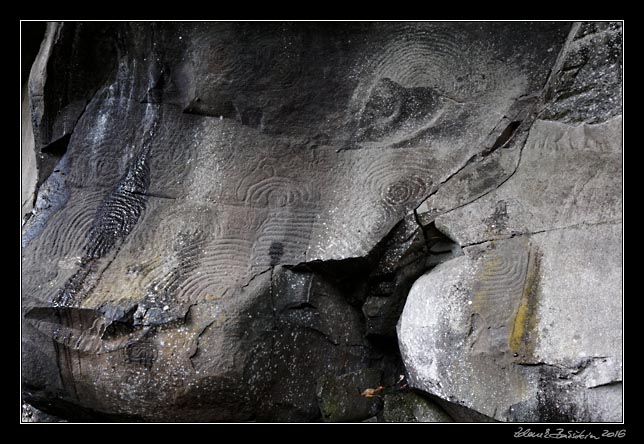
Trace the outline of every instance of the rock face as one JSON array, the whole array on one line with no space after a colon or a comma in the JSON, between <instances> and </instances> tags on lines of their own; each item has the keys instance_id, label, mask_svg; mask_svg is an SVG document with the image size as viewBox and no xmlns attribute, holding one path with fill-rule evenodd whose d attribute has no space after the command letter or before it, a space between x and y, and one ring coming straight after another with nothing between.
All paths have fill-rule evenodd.
<instances>
[{"instance_id":1,"label":"rock face","mask_svg":"<svg viewBox=\"0 0 644 444\"><path fill-rule=\"evenodd\" d=\"M24 400L42 411L69 420L155 421L278 421L363 420L378 414L384 403L360 395L363 386L378 383L394 394L405 367L413 387L499 420L560 419L553 394L566 389L565 408L571 418L614 418L621 400L620 310L621 214L620 27L564 23L50 23L30 74L23 129L23 202L34 202L22 232L22 355Z\"/></svg>"},{"instance_id":2,"label":"rock face","mask_svg":"<svg viewBox=\"0 0 644 444\"><path fill-rule=\"evenodd\" d=\"M517 158L515 167L501 184L481 194L477 184L488 179L477 171L454 184L453 192L460 191L458 203L452 193L436 194L421 206L422 217L463 247L464 255L442 263L414 283L399 324L400 347L413 386L501 421L622 421L622 201L621 34L616 24L593 28L586 24L575 24L529 127L525 126L525 140L516 138L498 155Z\"/></svg>"},{"instance_id":3,"label":"rock face","mask_svg":"<svg viewBox=\"0 0 644 444\"><path fill-rule=\"evenodd\" d=\"M379 411L381 402L378 394L381 389L381 371L369 368L337 377L329 376L323 376L318 382L317 394L323 419L329 422L352 422L364 420L372 417Z\"/></svg>"},{"instance_id":4,"label":"rock face","mask_svg":"<svg viewBox=\"0 0 644 444\"><path fill-rule=\"evenodd\" d=\"M26 88L24 88L22 98L22 116L21 123L22 127L21 136L22 143L21 152L21 218L30 214L33 208L33 201L37 183L36 154L34 146L32 125L31 124L31 115L29 109L29 100Z\"/></svg>"},{"instance_id":5,"label":"rock face","mask_svg":"<svg viewBox=\"0 0 644 444\"><path fill-rule=\"evenodd\" d=\"M21 421L26 423L31 422L44 423L67 422L58 418L54 417L36 409L28 404L23 404L22 407L21 417Z\"/></svg>"},{"instance_id":6,"label":"rock face","mask_svg":"<svg viewBox=\"0 0 644 444\"><path fill-rule=\"evenodd\" d=\"M383 422L453 422L453 419L437 405L415 393L411 392L386 394L383 399L384 404L382 414Z\"/></svg>"}]
</instances>

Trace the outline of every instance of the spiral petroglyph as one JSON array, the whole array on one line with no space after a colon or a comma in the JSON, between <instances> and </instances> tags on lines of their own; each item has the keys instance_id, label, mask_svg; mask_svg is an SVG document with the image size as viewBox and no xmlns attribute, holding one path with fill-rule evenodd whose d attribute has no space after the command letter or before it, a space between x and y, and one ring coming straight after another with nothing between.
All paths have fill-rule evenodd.
<instances>
[{"instance_id":1,"label":"spiral petroglyph","mask_svg":"<svg viewBox=\"0 0 644 444\"><path fill-rule=\"evenodd\" d=\"M282 176L277 173L275 167L269 163L269 159L263 159L258 165L249 175L241 180L236 190L236 195L239 200L252 207L287 207L315 204L319 199L319 195L311 187L307 182L299 182L293 178Z\"/></svg>"},{"instance_id":2,"label":"spiral petroglyph","mask_svg":"<svg viewBox=\"0 0 644 444\"><path fill-rule=\"evenodd\" d=\"M398 146L402 143L411 139L438 124L447 108L447 104L444 98L432 88L428 87L405 88L388 78L384 78L379 80L371 91L357 123L358 127L353 137L367 147L384 146Z\"/></svg>"},{"instance_id":3,"label":"spiral petroglyph","mask_svg":"<svg viewBox=\"0 0 644 444\"><path fill-rule=\"evenodd\" d=\"M251 241L244 239L229 237L217 239L208 243L199 253L199 266L189 273L177 290L177 298L182 301L196 302L206 300L215 296L221 296L223 292L240 281L250 271L250 257L252 249Z\"/></svg>"},{"instance_id":4,"label":"spiral petroglyph","mask_svg":"<svg viewBox=\"0 0 644 444\"><path fill-rule=\"evenodd\" d=\"M430 28L410 23L394 30L393 38L389 39L383 49L370 58L362 69L364 73L362 81L354 92L354 106L363 122L361 126L377 124L379 119L391 121L399 117L408 100L412 106L415 100L408 97L413 88L432 88L431 93L436 97L431 100L436 103L423 110L424 119L417 119L411 132L427 125L430 120L440 114L443 106L437 102L438 97L458 95L458 86L450 72L458 72L463 80L472 69L463 53L459 35L439 24L433 24ZM383 126L381 121L381 126L372 137L376 135L382 137L393 131ZM410 129L406 128L395 137L401 141L410 135ZM376 117L376 122L368 122L372 117ZM383 103L381 107L375 106L378 102ZM386 115L381 114L387 109Z\"/></svg>"},{"instance_id":5,"label":"spiral petroglyph","mask_svg":"<svg viewBox=\"0 0 644 444\"><path fill-rule=\"evenodd\" d=\"M125 349L126 358L129 363L141 365L147 368L151 368L158 356L158 351L156 346L152 341L143 339L145 340L138 341L128 345Z\"/></svg>"},{"instance_id":6,"label":"spiral petroglyph","mask_svg":"<svg viewBox=\"0 0 644 444\"><path fill-rule=\"evenodd\" d=\"M271 31L273 37L268 41L261 29L241 23L237 23L226 27L219 39L215 40L205 37L209 34L200 34L191 42L195 52L201 62L198 67L211 74L212 80L224 84L228 83L232 80L250 90L264 87L281 90L293 87L300 77L301 62L299 62L302 46L300 41L301 37L282 29L283 25L264 24L264 31ZM201 24L205 28L211 28L213 25ZM272 79L267 84L266 79Z\"/></svg>"},{"instance_id":7,"label":"spiral petroglyph","mask_svg":"<svg viewBox=\"0 0 644 444\"><path fill-rule=\"evenodd\" d=\"M489 64L481 66L480 62L491 56L491 48L484 43L471 39L470 35L479 32L475 26L467 26L457 33L448 25L441 23L424 24L416 23L407 23L392 30L394 35L386 43L384 48L368 60L367 67L363 69L370 74L371 83L364 85L370 90L381 79L390 79L406 88L425 87L433 87L440 94L460 102L493 87L499 76L488 75L495 69ZM480 70L485 66L486 71Z\"/></svg>"},{"instance_id":8,"label":"spiral petroglyph","mask_svg":"<svg viewBox=\"0 0 644 444\"><path fill-rule=\"evenodd\" d=\"M153 297L158 302L169 303L176 300L178 291L189 274L199 268L201 258L208 241L206 234L200 231L189 230L180 232L172 246L171 254L166 254L159 260L143 264L142 271L138 276L139 284L147 298Z\"/></svg>"},{"instance_id":9,"label":"spiral petroglyph","mask_svg":"<svg viewBox=\"0 0 644 444\"><path fill-rule=\"evenodd\" d=\"M51 306L56 307L65 307L78 306L87 295L92 291L96 284L98 277L98 265L95 260L92 259L88 260L81 260L80 266L77 270L70 278L66 280L63 286L61 287L50 296L48 301Z\"/></svg>"},{"instance_id":10,"label":"spiral petroglyph","mask_svg":"<svg viewBox=\"0 0 644 444\"><path fill-rule=\"evenodd\" d=\"M422 178L416 177L402 179L387 186L382 197L384 202L392 206L398 206L413 202L425 196L429 190L429 186Z\"/></svg>"},{"instance_id":11,"label":"spiral petroglyph","mask_svg":"<svg viewBox=\"0 0 644 444\"><path fill-rule=\"evenodd\" d=\"M292 180L284 177L275 176L263 179L249 186L243 196L243 201L252 206L261 206L276 207L293 206L297 204L304 204L311 203L313 199L313 194L304 183L300 187Z\"/></svg>"},{"instance_id":12,"label":"spiral petroglyph","mask_svg":"<svg viewBox=\"0 0 644 444\"><path fill-rule=\"evenodd\" d=\"M259 230L256 241L253 246L253 254L251 260L252 266L263 266L275 263L295 264L304 261L305 253L310 242L312 232L319 223L315 213L302 211L281 211L269 214ZM281 253L277 259L268 252L276 250L271 246L279 243Z\"/></svg>"},{"instance_id":13,"label":"spiral petroglyph","mask_svg":"<svg viewBox=\"0 0 644 444\"><path fill-rule=\"evenodd\" d=\"M147 199L146 194L149 183L149 166L147 162L147 148L131 161L131 163L126 173L109 195L105 199L98 208L93 222L87 236L87 240L84 249L87 258L93 259L102 257L113 248L118 240L128 235L138 221L145 208Z\"/></svg>"},{"instance_id":14,"label":"spiral petroglyph","mask_svg":"<svg viewBox=\"0 0 644 444\"><path fill-rule=\"evenodd\" d=\"M141 226L145 225L152 228L143 230L135 227L129 237L131 241L123 247L131 252L144 251L151 255L158 249L173 245L172 242L185 232L194 233L202 232L204 238L219 238L223 232L220 210L211 203L179 199L167 199L150 197L144 213L141 219ZM187 218L190 222L189 226L182 226L176 222Z\"/></svg>"},{"instance_id":15,"label":"spiral petroglyph","mask_svg":"<svg viewBox=\"0 0 644 444\"><path fill-rule=\"evenodd\" d=\"M393 31L394 38L387 40L382 51L378 51L371 55L359 66L360 80L353 93L350 115L348 119L353 130L348 148L357 149L362 148L395 147L404 148L438 143L446 137L458 139L457 129L476 114L485 113L486 104L496 95L510 105L526 86L527 75L509 70L504 71L495 53L494 44L484 44L471 36L480 35L481 30L474 25L463 26L462 32L456 33L443 23L422 24L418 23L406 23Z\"/></svg>"},{"instance_id":16,"label":"spiral petroglyph","mask_svg":"<svg viewBox=\"0 0 644 444\"><path fill-rule=\"evenodd\" d=\"M484 318L488 325L498 327L506 324L509 317L513 315L522 296L528 269L529 250L527 246L517 242L513 245L515 249L492 250L482 258L476 281L473 288L474 294L473 309Z\"/></svg>"},{"instance_id":17,"label":"spiral petroglyph","mask_svg":"<svg viewBox=\"0 0 644 444\"><path fill-rule=\"evenodd\" d=\"M432 190L430 159L411 162L416 153L412 152L408 154L390 155L372 161L365 173L365 184L371 195L376 196L383 205L389 209L398 210L405 210L408 206L420 203Z\"/></svg>"},{"instance_id":18,"label":"spiral petroglyph","mask_svg":"<svg viewBox=\"0 0 644 444\"><path fill-rule=\"evenodd\" d=\"M85 245L85 235L90 229L97 209L104 197L104 192L100 190L78 190L72 189L73 203L68 205L52 216L52 222L46 225L41 236L34 243L34 253L43 260L51 258L64 259L72 257L80 257L84 254L83 249Z\"/></svg>"}]
</instances>

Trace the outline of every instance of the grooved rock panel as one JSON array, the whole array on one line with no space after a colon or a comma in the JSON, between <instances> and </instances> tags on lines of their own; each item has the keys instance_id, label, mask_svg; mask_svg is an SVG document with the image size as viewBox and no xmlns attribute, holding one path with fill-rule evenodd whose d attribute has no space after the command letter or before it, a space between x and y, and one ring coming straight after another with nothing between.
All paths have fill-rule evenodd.
<instances>
[{"instance_id":1,"label":"grooved rock panel","mask_svg":"<svg viewBox=\"0 0 644 444\"><path fill-rule=\"evenodd\" d=\"M366 279L379 258L407 259L393 240L402 222L412 220L415 209L460 171L468 172L513 133L513 121L531 113L570 28L569 23L130 23L51 24L30 79L34 132L39 149L67 137L64 152L38 191L35 210L23 229L23 381L28 402L64 417L181 421L322 420L315 389L319 377L337 377L375 366L384 371L383 384L393 384L399 375L367 335L363 308ZM499 299L503 289L511 289L514 298L502 302L510 307L517 303L521 278L529 268L525 253L516 264L501 264L480 292ZM414 226L400 244L421 246L424 229ZM488 176L501 165L510 170L516 158L492 162ZM423 258L414 261L415 270L425 265ZM398 273L392 264L385 273ZM334 272L321 271L326 263Z\"/></svg>"}]
</instances>

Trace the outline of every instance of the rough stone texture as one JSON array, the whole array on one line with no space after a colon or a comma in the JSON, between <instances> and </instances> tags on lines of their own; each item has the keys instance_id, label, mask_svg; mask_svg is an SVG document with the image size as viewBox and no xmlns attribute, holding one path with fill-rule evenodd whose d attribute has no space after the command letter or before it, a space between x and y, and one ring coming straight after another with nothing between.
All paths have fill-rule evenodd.
<instances>
[{"instance_id":1,"label":"rough stone texture","mask_svg":"<svg viewBox=\"0 0 644 444\"><path fill-rule=\"evenodd\" d=\"M517 234L530 233L583 225L591 225L620 222L622 205L621 180L622 170L621 117L616 117L600 124L571 126L555 122L538 120L531 128L529 138L521 153L521 162L513 176L496 190L463 207L440 215L435 221L437 228L462 245L469 245L487 240L506 238Z\"/></svg>"},{"instance_id":2,"label":"rough stone texture","mask_svg":"<svg viewBox=\"0 0 644 444\"><path fill-rule=\"evenodd\" d=\"M413 392L384 394L383 403L382 418L384 422L453 422L453 420L441 407L427 399Z\"/></svg>"},{"instance_id":3,"label":"rough stone texture","mask_svg":"<svg viewBox=\"0 0 644 444\"><path fill-rule=\"evenodd\" d=\"M602 122L621 114L622 90L622 66L623 60L622 37L622 22L585 22L575 24L571 34L573 38L567 47L566 57L562 61L559 74L547 92L549 103L543 114L543 118L569 124Z\"/></svg>"},{"instance_id":4,"label":"rough stone texture","mask_svg":"<svg viewBox=\"0 0 644 444\"><path fill-rule=\"evenodd\" d=\"M27 92L27 88L23 88L22 97L22 110L21 147L21 217L23 218L32 212L37 182L36 154L31 121L31 115L29 111L29 98Z\"/></svg>"},{"instance_id":5,"label":"rough stone texture","mask_svg":"<svg viewBox=\"0 0 644 444\"><path fill-rule=\"evenodd\" d=\"M371 418L379 411L382 406L380 396L377 391L374 396L363 396L364 391L371 389L376 390L381 389L381 371L373 368L368 368L363 370L335 377L331 376L325 376L319 379L317 385L317 394L319 406L324 421L331 422L350 422L359 421Z\"/></svg>"},{"instance_id":6,"label":"rough stone texture","mask_svg":"<svg viewBox=\"0 0 644 444\"><path fill-rule=\"evenodd\" d=\"M21 418L21 422L26 423L32 422L37 423L48 423L67 422L61 419L54 416L49 415L39 410L28 404L23 404L22 407Z\"/></svg>"},{"instance_id":7,"label":"rough stone texture","mask_svg":"<svg viewBox=\"0 0 644 444\"><path fill-rule=\"evenodd\" d=\"M516 169L500 168L502 180L483 193L477 186L495 175L475 167L449 188L447 184L419 208L422 223L435 223L435 227L462 246L465 254L440 264L414 283L398 326L401 351L413 387L500 421L622 421L622 131L621 108L621 27L615 23L593 27L588 24L575 24L524 137L516 137L500 155L517 159Z\"/></svg>"},{"instance_id":8,"label":"rough stone texture","mask_svg":"<svg viewBox=\"0 0 644 444\"><path fill-rule=\"evenodd\" d=\"M568 243L587 238L586 223L612 253L621 216L618 186L606 178L618 173L619 113L606 107L575 129L565 120L549 122L543 113L566 103L557 82L566 54L573 54L571 23L129 23L50 23L28 82L38 176L35 208L22 230L23 386L25 400L46 412L77 420L150 421L316 421L324 419L316 384L373 369L382 373L381 386L392 387L403 370L397 348L395 324L413 282L429 268L450 281L459 278L451 267L463 267L463 292L487 292L474 277L491 253L486 242L492 239L526 277L539 264L538 297L556 326L565 322L555 311L572 295L540 296L570 284L570 277L542 274L557 266L558 247L570 254L577 250L548 236L562 235ZM570 377L574 387L616 380L615 350ZM517 404L514 418L528 417L540 408L551 408L552 368L525 360L546 399L538 405ZM546 352L535 344L533 357L568 370L567 355L556 354L572 331L553 332L544 339L555 348ZM602 396L615 398L615 383L570 393L570 405L595 405ZM563 264L580 276L596 273L596 255L575 244L580 253ZM578 183L547 177L558 187L555 194L522 182L568 171L563 165L574 165ZM414 387L433 393L418 377L414 346L403 333L399 338ZM578 340L593 358L614 343L615 324L601 344L581 336ZM507 318L490 313L496 329L479 344L493 347L508 328ZM574 82L589 82L601 61L591 54ZM413 307L433 271L415 284L404 312L422 312ZM524 299L515 281L511 292L500 301L509 311ZM589 301L604 287L619 307L612 277L588 293ZM495 414L463 397L449 399L494 418ZM613 273L618 256L605 257L601 266ZM611 80L596 101L610 94L616 77L606 74ZM425 326L444 306L416 321ZM599 45L599 35L573 45ZM450 316L457 320L467 306L456 306ZM465 362L488 362L465 353ZM553 205L535 196L552 196ZM530 237L522 233L551 230ZM525 199L525 209L512 200ZM524 167L539 164L537 173ZM578 201L564 199L578 192Z\"/></svg>"},{"instance_id":9,"label":"rough stone texture","mask_svg":"<svg viewBox=\"0 0 644 444\"><path fill-rule=\"evenodd\" d=\"M621 299L614 294L621 282L621 227L613 225L560 230L488 243L465 249L466 255L441 264L416 282L409 296L400 327L401 349L410 377L411 385L499 420L539 421L552 420L618 421L621 416L621 399L609 394L602 402L601 411L595 410L595 403L583 400L595 387L613 384L613 391L621 394Z\"/></svg>"}]
</instances>

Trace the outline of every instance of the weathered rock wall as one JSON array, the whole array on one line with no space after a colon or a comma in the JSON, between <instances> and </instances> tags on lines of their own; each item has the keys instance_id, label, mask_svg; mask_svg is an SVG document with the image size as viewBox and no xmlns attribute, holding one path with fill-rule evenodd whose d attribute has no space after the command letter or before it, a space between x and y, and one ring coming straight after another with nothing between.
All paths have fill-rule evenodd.
<instances>
[{"instance_id":1,"label":"weathered rock wall","mask_svg":"<svg viewBox=\"0 0 644 444\"><path fill-rule=\"evenodd\" d=\"M621 182L621 28L561 23L120 23L50 23L31 71L27 101L34 145L23 142L23 164L28 167L35 151L36 170L22 174L36 191L34 208L23 227L22 289L23 297L23 384L25 400L43 411L68 419L154 421L304 421L378 418L447 418L430 400L416 400L399 376L407 372L412 387L500 420L561 419L565 413L552 407L550 391L570 382L570 419L614 418L619 401L620 350ZM544 398L539 404L522 402L535 393ZM382 385L374 399L359 394ZM517 380L498 389L506 373ZM586 406L608 405L605 415ZM477 383L488 372L498 377ZM23 185L26 202L32 189Z\"/></svg>"},{"instance_id":2,"label":"weathered rock wall","mask_svg":"<svg viewBox=\"0 0 644 444\"><path fill-rule=\"evenodd\" d=\"M601 24L575 24L532 114L518 126L519 135L498 151L498 164L506 164L502 157L516 159L501 182L482 193L477 184L493 176L476 170L467 172L427 200L418 210L426 223L431 222L461 246L465 255L441 264L414 283L398 327L401 349L413 386L501 421L622 421L622 200L621 29L619 24Z\"/></svg>"}]
</instances>

